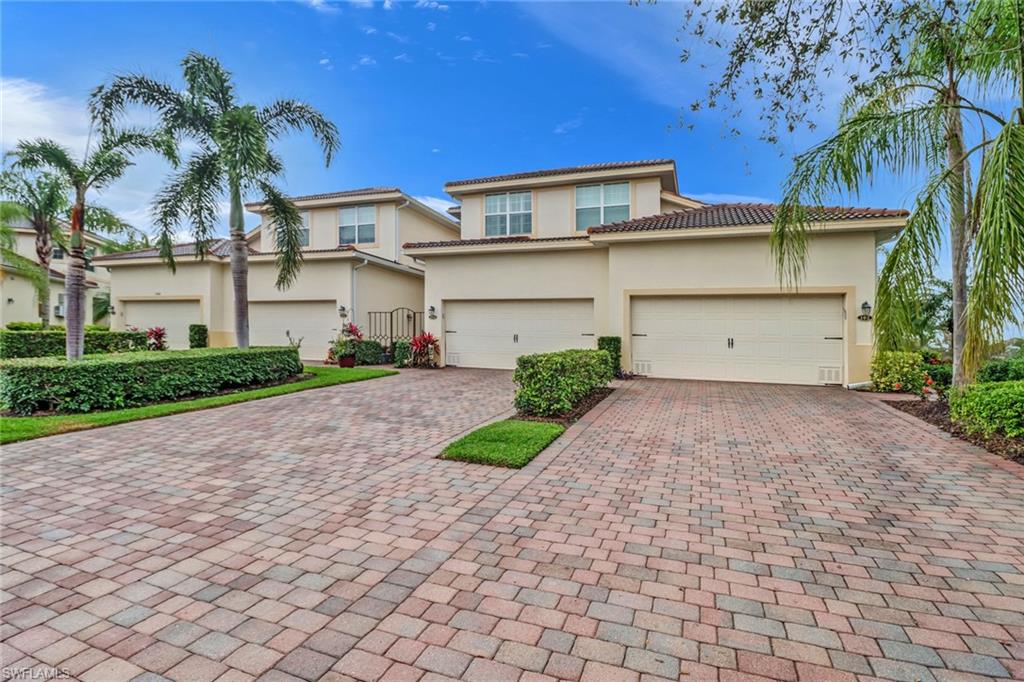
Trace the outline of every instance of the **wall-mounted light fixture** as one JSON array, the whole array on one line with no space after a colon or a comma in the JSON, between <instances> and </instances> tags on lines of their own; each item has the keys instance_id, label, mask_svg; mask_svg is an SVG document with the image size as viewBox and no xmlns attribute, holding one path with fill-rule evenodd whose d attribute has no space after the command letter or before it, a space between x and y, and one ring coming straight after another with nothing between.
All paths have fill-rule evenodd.
<instances>
[{"instance_id":1,"label":"wall-mounted light fixture","mask_svg":"<svg viewBox=\"0 0 1024 682\"><path fill-rule=\"evenodd\" d=\"M338 307L338 311L339 317L343 318L347 318L348 314L348 313L347 309L345 305L339 305Z\"/></svg>"},{"instance_id":2,"label":"wall-mounted light fixture","mask_svg":"<svg viewBox=\"0 0 1024 682\"><path fill-rule=\"evenodd\" d=\"M864 321L868 321L872 319L872 306L865 300L860 307L861 313L858 317L859 320Z\"/></svg>"},{"instance_id":3,"label":"wall-mounted light fixture","mask_svg":"<svg viewBox=\"0 0 1024 682\"><path fill-rule=\"evenodd\" d=\"M7 302L8 304L12 304L14 303L14 299L9 297L8 299L7 297Z\"/></svg>"},{"instance_id":4,"label":"wall-mounted light fixture","mask_svg":"<svg viewBox=\"0 0 1024 682\"><path fill-rule=\"evenodd\" d=\"M116 314L116 310L114 306L112 304L109 308L109 313L111 316Z\"/></svg>"},{"instance_id":5,"label":"wall-mounted light fixture","mask_svg":"<svg viewBox=\"0 0 1024 682\"><path fill-rule=\"evenodd\" d=\"M435 306L429 306L428 311L428 317L432 320L437 319L436 309Z\"/></svg>"}]
</instances>

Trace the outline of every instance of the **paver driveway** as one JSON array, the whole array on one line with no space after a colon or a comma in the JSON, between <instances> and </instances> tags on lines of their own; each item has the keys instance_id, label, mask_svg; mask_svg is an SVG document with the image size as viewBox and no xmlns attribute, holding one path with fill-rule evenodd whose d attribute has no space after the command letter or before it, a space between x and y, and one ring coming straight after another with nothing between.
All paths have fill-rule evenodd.
<instances>
[{"instance_id":1,"label":"paver driveway","mask_svg":"<svg viewBox=\"0 0 1024 682\"><path fill-rule=\"evenodd\" d=\"M754 679L980 679L1024 675L1024 471L880 405L842 390L646 380L627 383L526 468L517 472L432 459L443 441L505 411L512 393L509 373L447 369L424 372L9 446L3 451L3 666L57 666L84 680L414 679Z\"/></svg>"}]
</instances>

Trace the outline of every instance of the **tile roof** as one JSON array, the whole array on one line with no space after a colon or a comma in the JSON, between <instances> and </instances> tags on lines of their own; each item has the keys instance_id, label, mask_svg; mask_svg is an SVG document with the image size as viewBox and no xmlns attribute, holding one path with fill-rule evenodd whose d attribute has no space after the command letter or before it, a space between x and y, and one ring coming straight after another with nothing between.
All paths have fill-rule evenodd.
<instances>
[{"instance_id":1,"label":"tile roof","mask_svg":"<svg viewBox=\"0 0 1024 682\"><path fill-rule=\"evenodd\" d=\"M400 188L394 187L368 187L364 188L324 193L287 197L293 202L298 201L342 198L366 195L394 193L401 193ZM258 201L254 202L249 202L244 205L248 208L262 206L264 202Z\"/></svg>"},{"instance_id":2,"label":"tile roof","mask_svg":"<svg viewBox=\"0 0 1024 682\"><path fill-rule=\"evenodd\" d=\"M579 235L570 235L557 237L534 238L524 235L502 237L482 238L461 240L461 239L442 241L412 242L403 244L403 248L413 249L422 248L453 247L482 245L528 243L587 240L588 235L583 234Z\"/></svg>"},{"instance_id":3,"label":"tile roof","mask_svg":"<svg viewBox=\"0 0 1024 682\"><path fill-rule=\"evenodd\" d=\"M771 224L775 217L777 205L773 204L736 203L732 204L717 204L592 227L587 230L591 234L722 227ZM814 221L843 221L908 216L910 212L901 209L840 207L815 207L810 210L809 220Z\"/></svg>"},{"instance_id":4,"label":"tile roof","mask_svg":"<svg viewBox=\"0 0 1024 682\"><path fill-rule=\"evenodd\" d=\"M160 256L159 248L152 247L132 251L118 252L95 257L94 262L104 262L133 259L156 258ZM230 255L231 243L230 239L218 238L211 241L206 253L219 257L226 257ZM172 253L173 257L196 256L196 242L173 244ZM250 248L249 253L253 255L258 252Z\"/></svg>"},{"instance_id":5,"label":"tile roof","mask_svg":"<svg viewBox=\"0 0 1024 682\"><path fill-rule=\"evenodd\" d=\"M446 182L445 187L452 187L464 185L551 176L609 170L670 164L675 164L673 159L653 159L647 160L620 162L599 163L576 166L499 175L452 181Z\"/></svg>"}]
</instances>

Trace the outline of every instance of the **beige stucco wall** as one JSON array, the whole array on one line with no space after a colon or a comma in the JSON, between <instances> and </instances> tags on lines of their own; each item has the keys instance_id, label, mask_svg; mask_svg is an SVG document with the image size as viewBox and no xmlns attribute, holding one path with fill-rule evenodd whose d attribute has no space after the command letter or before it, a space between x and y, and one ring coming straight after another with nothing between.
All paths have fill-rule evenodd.
<instances>
[{"instance_id":1,"label":"beige stucco wall","mask_svg":"<svg viewBox=\"0 0 1024 682\"><path fill-rule=\"evenodd\" d=\"M399 223L400 238L397 245L398 259L391 255L389 259L420 268L422 266L411 257L402 252L402 245L409 242L446 241L459 238L458 226L453 224L449 227L438 223L437 220L429 218L411 207L406 207L397 212Z\"/></svg>"},{"instance_id":2,"label":"beige stucco wall","mask_svg":"<svg viewBox=\"0 0 1024 682\"><path fill-rule=\"evenodd\" d=\"M423 312L424 290L424 278L370 265L359 269L356 273L356 296L354 321L366 333L369 328L369 312L377 312L390 311L403 306L417 312Z\"/></svg>"},{"instance_id":3,"label":"beige stucco wall","mask_svg":"<svg viewBox=\"0 0 1024 682\"><path fill-rule=\"evenodd\" d=\"M0 274L0 324L5 325L10 322L25 321L35 322L39 320L38 310L34 288L29 280L19 275L5 271Z\"/></svg>"}]
</instances>

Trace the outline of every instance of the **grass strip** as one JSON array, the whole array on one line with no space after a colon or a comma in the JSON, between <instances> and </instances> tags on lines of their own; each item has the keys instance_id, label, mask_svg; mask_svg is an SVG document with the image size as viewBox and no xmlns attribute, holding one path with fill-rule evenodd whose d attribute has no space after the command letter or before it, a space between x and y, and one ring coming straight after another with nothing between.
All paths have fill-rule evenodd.
<instances>
[{"instance_id":1,"label":"grass strip","mask_svg":"<svg viewBox=\"0 0 1024 682\"><path fill-rule=\"evenodd\" d=\"M474 431L447 446L440 455L442 459L515 468L523 467L565 431L565 427L557 423L518 420L510 419L489 424Z\"/></svg>"}]
</instances>

